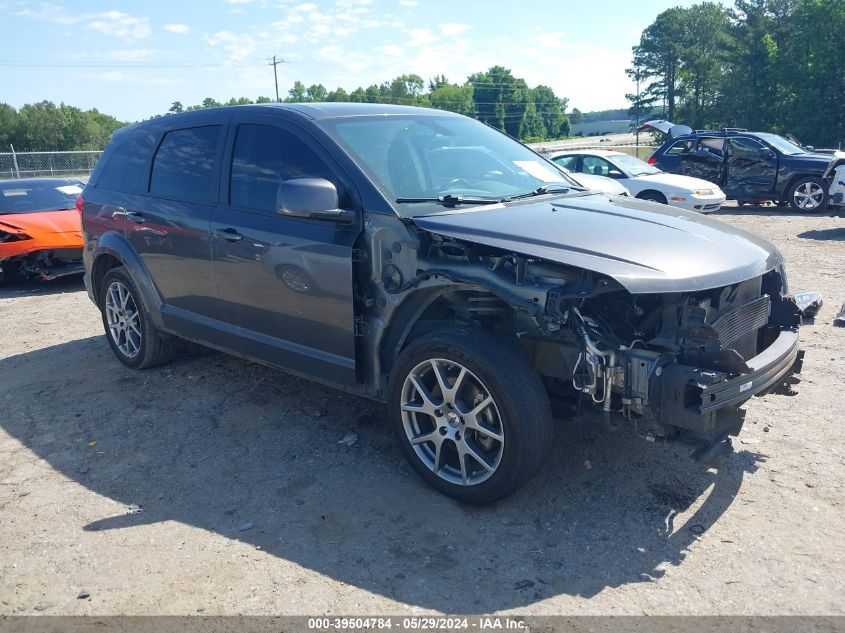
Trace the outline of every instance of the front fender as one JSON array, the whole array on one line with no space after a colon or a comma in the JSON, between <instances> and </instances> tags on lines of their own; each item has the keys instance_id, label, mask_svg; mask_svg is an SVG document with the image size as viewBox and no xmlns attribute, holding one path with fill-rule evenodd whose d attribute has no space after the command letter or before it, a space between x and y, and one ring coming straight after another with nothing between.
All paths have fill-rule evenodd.
<instances>
[{"instance_id":1,"label":"front fender","mask_svg":"<svg viewBox=\"0 0 845 633\"><path fill-rule=\"evenodd\" d=\"M87 244L83 252L83 258L85 269L85 283L89 296L94 303L99 306L99 282L110 266L105 263L116 259L122 265L140 293L151 320L156 328L163 329L161 310L163 303L161 295L143 261L129 242L120 232L110 231L101 234L94 245Z\"/></svg>"}]
</instances>

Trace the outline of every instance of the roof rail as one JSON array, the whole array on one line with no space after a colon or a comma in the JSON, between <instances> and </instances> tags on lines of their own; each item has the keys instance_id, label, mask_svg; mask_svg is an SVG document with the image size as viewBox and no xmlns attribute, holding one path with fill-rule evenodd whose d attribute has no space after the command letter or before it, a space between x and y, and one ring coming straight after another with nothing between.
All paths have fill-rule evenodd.
<instances>
[{"instance_id":1,"label":"roof rail","mask_svg":"<svg viewBox=\"0 0 845 633\"><path fill-rule=\"evenodd\" d=\"M730 127L726 127L722 129L725 132L748 132L747 128Z\"/></svg>"},{"instance_id":2,"label":"roof rail","mask_svg":"<svg viewBox=\"0 0 845 633\"><path fill-rule=\"evenodd\" d=\"M694 133L698 134L707 133L718 133L720 132L716 130L704 129L697 129L699 130L694 130Z\"/></svg>"}]
</instances>

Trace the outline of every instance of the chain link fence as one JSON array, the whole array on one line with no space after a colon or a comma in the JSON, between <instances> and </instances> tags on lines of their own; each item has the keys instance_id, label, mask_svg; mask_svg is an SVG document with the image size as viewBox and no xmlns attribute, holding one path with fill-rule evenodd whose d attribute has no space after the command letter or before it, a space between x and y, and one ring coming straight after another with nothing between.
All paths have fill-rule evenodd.
<instances>
[{"instance_id":1,"label":"chain link fence","mask_svg":"<svg viewBox=\"0 0 845 633\"><path fill-rule=\"evenodd\" d=\"M103 151L56 151L54 152L12 152L0 153L0 179L9 179L39 177L87 177L92 171Z\"/></svg>"}]
</instances>

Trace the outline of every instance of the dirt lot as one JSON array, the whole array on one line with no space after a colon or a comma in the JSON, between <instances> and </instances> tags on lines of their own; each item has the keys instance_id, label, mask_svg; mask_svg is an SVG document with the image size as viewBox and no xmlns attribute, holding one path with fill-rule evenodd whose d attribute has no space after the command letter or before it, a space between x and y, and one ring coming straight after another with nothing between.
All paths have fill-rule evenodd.
<instances>
[{"instance_id":1,"label":"dirt lot","mask_svg":"<svg viewBox=\"0 0 845 633\"><path fill-rule=\"evenodd\" d=\"M828 216L799 216L777 210L724 210L721 218L769 236L785 254L792 288L822 290L826 304L817 320L802 330L807 359L797 397L769 396L753 401L735 453L707 471L675 449L648 444L623 432L584 436L575 428L559 425L554 459L537 479L507 501L485 509L466 508L427 489L404 462L385 427L383 408L247 362L211 352L181 358L169 366L138 373L123 368L113 357L103 338L99 316L77 280L16 286L0 294L0 614L270 614L372 614L516 612L526 614L845 614L845 528L842 521L845 496L844 390L845 330L830 325L845 296L845 220ZM359 437L352 447L337 443L352 431Z\"/></svg>"}]
</instances>

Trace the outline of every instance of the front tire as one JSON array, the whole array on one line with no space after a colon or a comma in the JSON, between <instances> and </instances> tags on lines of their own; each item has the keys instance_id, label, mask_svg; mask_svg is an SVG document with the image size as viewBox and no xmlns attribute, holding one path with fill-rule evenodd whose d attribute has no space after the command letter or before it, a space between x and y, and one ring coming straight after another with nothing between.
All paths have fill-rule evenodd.
<instances>
[{"instance_id":1,"label":"front tire","mask_svg":"<svg viewBox=\"0 0 845 633\"><path fill-rule=\"evenodd\" d=\"M820 211L826 207L828 202L828 186L821 178L806 176L797 179L790 187L787 194L787 200L791 208L795 211L803 213Z\"/></svg>"},{"instance_id":2,"label":"front tire","mask_svg":"<svg viewBox=\"0 0 845 633\"><path fill-rule=\"evenodd\" d=\"M156 330L150 320L148 311L137 288L123 266L111 269L104 275L99 295L102 318L106 337L113 352L120 362L131 369L144 369L165 363L172 357L172 348L170 338Z\"/></svg>"},{"instance_id":3,"label":"front tire","mask_svg":"<svg viewBox=\"0 0 845 633\"><path fill-rule=\"evenodd\" d=\"M389 396L390 418L403 453L420 477L440 492L464 502L475 504L492 503L510 494L527 482L541 467L551 442L552 428L550 403L539 377L517 346L506 342L485 331L468 327L455 327L435 331L412 342L399 356L390 377Z\"/></svg>"}]
</instances>

